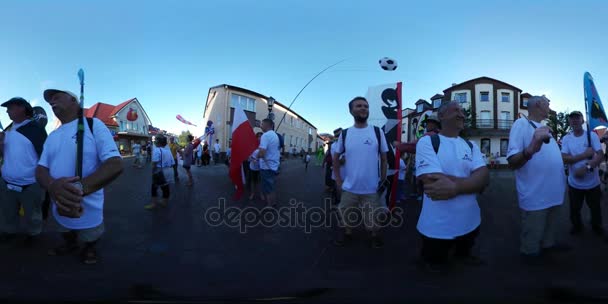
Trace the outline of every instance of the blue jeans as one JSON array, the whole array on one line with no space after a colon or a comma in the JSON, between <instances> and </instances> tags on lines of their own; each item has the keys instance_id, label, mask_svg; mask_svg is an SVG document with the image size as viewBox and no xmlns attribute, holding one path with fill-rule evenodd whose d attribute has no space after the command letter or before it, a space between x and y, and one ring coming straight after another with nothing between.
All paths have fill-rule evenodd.
<instances>
[{"instance_id":1,"label":"blue jeans","mask_svg":"<svg viewBox=\"0 0 608 304\"><path fill-rule=\"evenodd\" d=\"M262 183L262 190L264 194L272 193L276 190L274 185L275 183L276 171L272 170L260 170L260 175Z\"/></svg>"}]
</instances>

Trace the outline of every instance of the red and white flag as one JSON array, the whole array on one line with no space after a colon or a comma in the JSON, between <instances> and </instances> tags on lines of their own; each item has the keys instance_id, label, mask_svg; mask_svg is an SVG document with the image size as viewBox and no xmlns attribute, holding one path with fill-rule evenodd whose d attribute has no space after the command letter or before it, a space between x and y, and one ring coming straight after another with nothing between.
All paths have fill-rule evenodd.
<instances>
[{"instance_id":1,"label":"red and white flag","mask_svg":"<svg viewBox=\"0 0 608 304\"><path fill-rule=\"evenodd\" d=\"M258 145L256 136L250 123L245 113L237 103L235 107L232 125L232 135L231 158L230 163L229 176L236 188L236 192L234 196L235 201L240 199L244 191L244 174L242 168L243 162L254 152Z\"/></svg>"}]
</instances>

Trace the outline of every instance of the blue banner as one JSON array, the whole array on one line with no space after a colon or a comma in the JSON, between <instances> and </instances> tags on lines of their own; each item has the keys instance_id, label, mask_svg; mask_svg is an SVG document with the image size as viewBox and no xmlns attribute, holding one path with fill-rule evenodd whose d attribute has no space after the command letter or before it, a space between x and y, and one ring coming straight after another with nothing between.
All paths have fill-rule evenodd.
<instances>
[{"instance_id":1,"label":"blue banner","mask_svg":"<svg viewBox=\"0 0 608 304\"><path fill-rule=\"evenodd\" d=\"M592 130L599 126L603 126L608 127L608 119L600 98L595 86L593 78L587 71L584 76L584 90L587 115L588 122L591 130Z\"/></svg>"}]
</instances>

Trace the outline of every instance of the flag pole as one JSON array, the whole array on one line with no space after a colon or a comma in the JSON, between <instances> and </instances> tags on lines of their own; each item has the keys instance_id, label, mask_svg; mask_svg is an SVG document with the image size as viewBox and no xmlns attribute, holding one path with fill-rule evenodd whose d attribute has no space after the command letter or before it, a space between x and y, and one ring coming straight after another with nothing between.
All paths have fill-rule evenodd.
<instances>
[{"instance_id":1,"label":"flag pole","mask_svg":"<svg viewBox=\"0 0 608 304\"><path fill-rule=\"evenodd\" d=\"M276 127L275 132L279 131L278 130L285 118L287 113L291 108L291 107L299 96L308 85L315 79L327 70L347 60L343 59L329 66L322 70L306 83L305 85L298 93L291 102L288 107L284 114L279 122L278 126Z\"/></svg>"}]
</instances>

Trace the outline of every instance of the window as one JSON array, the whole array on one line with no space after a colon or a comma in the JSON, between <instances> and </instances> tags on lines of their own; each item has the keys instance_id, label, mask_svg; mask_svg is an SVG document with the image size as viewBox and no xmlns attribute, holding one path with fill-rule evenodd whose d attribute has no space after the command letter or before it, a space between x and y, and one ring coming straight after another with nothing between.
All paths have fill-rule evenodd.
<instances>
[{"instance_id":1,"label":"window","mask_svg":"<svg viewBox=\"0 0 608 304\"><path fill-rule=\"evenodd\" d=\"M489 102L489 92L480 92L480 101L483 102Z\"/></svg>"},{"instance_id":2,"label":"window","mask_svg":"<svg viewBox=\"0 0 608 304\"><path fill-rule=\"evenodd\" d=\"M293 117L290 117L290 125L293 126L294 126L294 121Z\"/></svg>"},{"instance_id":3,"label":"window","mask_svg":"<svg viewBox=\"0 0 608 304\"><path fill-rule=\"evenodd\" d=\"M312 135L312 128L308 128L308 134L311 135Z\"/></svg>"},{"instance_id":4,"label":"window","mask_svg":"<svg viewBox=\"0 0 608 304\"><path fill-rule=\"evenodd\" d=\"M461 103L466 103L467 101L467 93L456 93L455 96L455 100L459 101Z\"/></svg>"},{"instance_id":5,"label":"window","mask_svg":"<svg viewBox=\"0 0 608 304\"><path fill-rule=\"evenodd\" d=\"M435 108L439 108L441 105L442 101L441 99L437 99L433 101L433 107Z\"/></svg>"},{"instance_id":6,"label":"window","mask_svg":"<svg viewBox=\"0 0 608 304\"><path fill-rule=\"evenodd\" d=\"M124 131L124 122L122 121L120 121L120 131Z\"/></svg>"},{"instance_id":7,"label":"window","mask_svg":"<svg viewBox=\"0 0 608 304\"><path fill-rule=\"evenodd\" d=\"M524 98L523 101L523 107L527 107L528 105L528 98Z\"/></svg>"},{"instance_id":8,"label":"window","mask_svg":"<svg viewBox=\"0 0 608 304\"><path fill-rule=\"evenodd\" d=\"M500 142L500 155L501 157L505 157L507 156L508 144L509 143L508 139L501 139Z\"/></svg>"},{"instance_id":9,"label":"window","mask_svg":"<svg viewBox=\"0 0 608 304\"><path fill-rule=\"evenodd\" d=\"M491 152L491 140L488 138L485 138L481 139L481 145L480 149L482 154L485 155L489 155Z\"/></svg>"},{"instance_id":10,"label":"window","mask_svg":"<svg viewBox=\"0 0 608 304\"><path fill-rule=\"evenodd\" d=\"M239 104L242 109L248 111L255 112L255 99L233 93L231 96L231 104L230 106L234 108L236 104Z\"/></svg>"},{"instance_id":11,"label":"window","mask_svg":"<svg viewBox=\"0 0 608 304\"><path fill-rule=\"evenodd\" d=\"M491 112L489 111L481 111L480 114L480 118L478 121L478 126L480 127L487 128L492 126Z\"/></svg>"},{"instance_id":12,"label":"window","mask_svg":"<svg viewBox=\"0 0 608 304\"><path fill-rule=\"evenodd\" d=\"M423 104L419 104L417 107L417 112L422 112L423 110Z\"/></svg>"},{"instance_id":13,"label":"window","mask_svg":"<svg viewBox=\"0 0 608 304\"><path fill-rule=\"evenodd\" d=\"M510 102L510 93L502 92L501 95L501 101L504 102Z\"/></svg>"},{"instance_id":14,"label":"window","mask_svg":"<svg viewBox=\"0 0 608 304\"><path fill-rule=\"evenodd\" d=\"M499 128L504 129L509 129L511 126L511 116L509 111L502 111L501 114L499 122Z\"/></svg>"}]
</instances>

